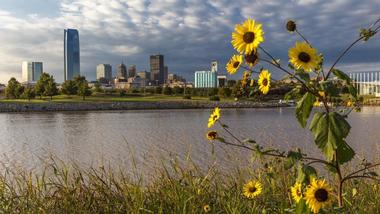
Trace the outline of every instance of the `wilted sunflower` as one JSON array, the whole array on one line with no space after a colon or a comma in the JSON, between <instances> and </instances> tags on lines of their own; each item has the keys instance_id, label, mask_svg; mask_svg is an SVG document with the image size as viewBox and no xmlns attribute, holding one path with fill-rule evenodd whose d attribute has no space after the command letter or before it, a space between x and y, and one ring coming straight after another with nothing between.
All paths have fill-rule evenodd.
<instances>
[{"instance_id":1,"label":"wilted sunflower","mask_svg":"<svg viewBox=\"0 0 380 214\"><path fill-rule=\"evenodd\" d=\"M220 109L217 107L216 107L210 116L208 122L208 128L211 128L220 117Z\"/></svg>"},{"instance_id":2,"label":"wilted sunflower","mask_svg":"<svg viewBox=\"0 0 380 214\"><path fill-rule=\"evenodd\" d=\"M310 184L307 188L305 192L305 197L306 203L311 210L315 213L318 213L321 208L324 208L330 205L333 199L333 192L331 188L324 179L322 180L318 180L313 178Z\"/></svg>"},{"instance_id":3,"label":"wilted sunflower","mask_svg":"<svg viewBox=\"0 0 380 214\"><path fill-rule=\"evenodd\" d=\"M270 86L270 77L271 75L268 70L262 70L262 71L259 75L258 83L260 91L264 94L267 94L269 90Z\"/></svg>"},{"instance_id":4,"label":"wilted sunflower","mask_svg":"<svg viewBox=\"0 0 380 214\"><path fill-rule=\"evenodd\" d=\"M250 53L245 55L245 60L248 66L253 67L259 62L259 55L257 51L253 51Z\"/></svg>"},{"instance_id":5,"label":"wilted sunflower","mask_svg":"<svg viewBox=\"0 0 380 214\"><path fill-rule=\"evenodd\" d=\"M260 182L252 180L250 181L244 185L243 189L243 193L245 197L252 199L257 196L261 194L262 192L262 186Z\"/></svg>"},{"instance_id":6,"label":"wilted sunflower","mask_svg":"<svg viewBox=\"0 0 380 214\"><path fill-rule=\"evenodd\" d=\"M302 189L302 184L298 182L296 182L291 188L291 193L293 198L296 202L297 203L301 200L303 196Z\"/></svg>"},{"instance_id":7,"label":"wilted sunflower","mask_svg":"<svg viewBox=\"0 0 380 214\"><path fill-rule=\"evenodd\" d=\"M213 140L217 139L218 135L216 131L208 131L206 137L208 138L206 139Z\"/></svg>"},{"instance_id":8,"label":"wilted sunflower","mask_svg":"<svg viewBox=\"0 0 380 214\"><path fill-rule=\"evenodd\" d=\"M236 73L236 72L240 67L242 63L243 59L242 55L233 55L229 61L226 66L226 71L227 69L228 73L232 75L232 74Z\"/></svg>"},{"instance_id":9,"label":"wilted sunflower","mask_svg":"<svg viewBox=\"0 0 380 214\"><path fill-rule=\"evenodd\" d=\"M211 210L211 209L210 205L206 204L207 205L204 205L203 209L205 213L209 213Z\"/></svg>"},{"instance_id":10,"label":"wilted sunflower","mask_svg":"<svg viewBox=\"0 0 380 214\"><path fill-rule=\"evenodd\" d=\"M320 56L317 54L317 50L311 47L308 43L304 42L296 42L296 44L293 48L289 49L289 50L288 54L290 59L289 60L292 65L297 69L302 69L309 72L317 68L319 64L320 60Z\"/></svg>"},{"instance_id":11,"label":"wilted sunflower","mask_svg":"<svg viewBox=\"0 0 380 214\"><path fill-rule=\"evenodd\" d=\"M237 24L235 27L235 32L232 33L232 40L231 42L234 47L237 51L241 53L245 52L247 54L251 53L256 50L260 43L264 41L262 26L263 25L249 18L242 24Z\"/></svg>"}]
</instances>

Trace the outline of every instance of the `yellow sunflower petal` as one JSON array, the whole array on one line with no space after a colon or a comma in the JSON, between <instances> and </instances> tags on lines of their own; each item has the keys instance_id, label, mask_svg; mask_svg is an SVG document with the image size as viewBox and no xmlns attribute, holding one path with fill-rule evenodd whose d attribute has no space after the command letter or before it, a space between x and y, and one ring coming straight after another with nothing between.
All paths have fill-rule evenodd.
<instances>
[{"instance_id":1,"label":"yellow sunflower petal","mask_svg":"<svg viewBox=\"0 0 380 214\"><path fill-rule=\"evenodd\" d=\"M256 50L260 43L264 41L264 36L263 38L264 33L262 29L262 25L254 20L248 18L243 24L239 24L235 26L235 32L232 33L232 40L231 42L234 48L240 53L247 53L245 54L251 53L251 52Z\"/></svg>"},{"instance_id":2,"label":"yellow sunflower petal","mask_svg":"<svg viewBox=\"0 0 380 214\"><path fill-rule=\"evenodd\" d=\"M321 60L316 49L312 48L308 43L304 42L296 42L296 45L288 51L289 58L289 62L297 69L302 69L308 72L317 69L320 61Z\"/></svg>"},{"instance_id":3,"label":"yellow sunflower petal","mask_svg":"<svg viewBox=\"0 0 380 214\"><path fill-rule=\"evenodd\" d=\"M269 92L270 84L271 81L270 78L271 75L268 70L263 70L260 74L259 76L258 83L260 91L264 94L267 94Z\"/></svg>"}]
</instances>

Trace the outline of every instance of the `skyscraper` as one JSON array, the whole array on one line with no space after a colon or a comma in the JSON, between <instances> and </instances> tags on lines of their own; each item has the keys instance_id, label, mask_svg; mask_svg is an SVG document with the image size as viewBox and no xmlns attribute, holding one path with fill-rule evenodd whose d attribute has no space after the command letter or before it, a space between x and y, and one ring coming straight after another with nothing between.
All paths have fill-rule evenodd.
<instances>
[{"instance_id":1,"label":"skyscraper","mask_svg":"<svg viewBox=\"0 0 380 214\"><path fill-rule=\"evenodd\" d=\"M24 61L22 64L22 82L32 83L37 82L40 78L40 77L43 72L43 63L41 62L30 62Z\"/></svg>"},{"instance_id":2,"label":"skyscraper","mask_svg":"<svg viewBox=\"0 0 380 214\"><path fill-rule=\"evenodd\" d=\"M99 64L97 67L96 72L96 76L97 80L101 80L103 78L105 81L110 82L112 79L112 66L108 64Z\"/></svg>"},{"instance_id":3,"label":"skyscraper","mask_svg":"<svg viewBox=\"0 0 380 214\"><path fill-rule=\"evenodd\" d=\"M77 30L75 29L65 29L64 32L64 80L70 80L74 78L76 76L80 75L80 53L79 38L79 34Z\"/></svg>"},{"instance_id":4,"label":"skyscraper","mask_svg":"<svg viewBox=\"0 0 380 214\"><path fill-rule=\"evenodd\" d=\"M156 84L163 84L164 82L164 56L162 55L151 55L150 58L150 64L151 80Z\"/></svg>"},{"instance_id":5,"label":"skyscraper","mask_svg":"<svg viewBox=\"0 0 380 214\"><path fill-rule=\"evenodd\" d=\"M128 77L135 77L136 75L136 65L132 65L128 67Z\"/></svg>"},{"instance_id":6,"label":"skyscraper","mask_svg":"<svg viewBox=\"0 0 380 214\"><path fill-rule=\"evenodd\" d=\"M167 83L168 79L168 66L164 66L164 83Z\"/></svg>"},{"instance_id":7,"label":"skyscraper","mask_svg":"<svg viewBox=\"0 0 380 214\"><path fill-rule=\"evenodd\" d=\"M127 70L126 65L122 62L119 66L118 64L117 78L120 79L128 79L127 74Z\"/></svg>"}]
</instances>

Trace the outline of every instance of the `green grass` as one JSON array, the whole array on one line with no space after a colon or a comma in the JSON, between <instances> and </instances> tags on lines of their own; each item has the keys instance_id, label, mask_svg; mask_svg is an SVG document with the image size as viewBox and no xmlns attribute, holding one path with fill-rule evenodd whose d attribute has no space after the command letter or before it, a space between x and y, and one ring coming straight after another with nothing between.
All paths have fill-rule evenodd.
<instances>
[{"instance_id":1,"label":"green grass","mask_svg":"<svg viewBox=\"0 0 380 214\"><path fill-rule=\"evenodd\" d=\"M160 101L191 101L183 98L183 96L178 96L156 95L141 95L125 96L123 97L115 95L98 95L86 97L84 101L83 101L82 97L73 95L74 96L60 95L54 96L52 100L50 100L50 97L46 97L33 99L29 101L26 99L0 99L0 102L7 103L45 103L49 102L64 103L76 103L85 102L89 103L94 102L94 103L101 102L137 102ZM208 101L208 97L192 97L192 101ZM220 100L229 102L234 100L231 98L225 98Z\"/></svg>"},{"instance_id":2,"label":"green grass","mask_svg":"<svg viewBox=\"0 0 380 214\"><path fill-rule=\"evenodd\" d=\"M294 205L288 190L295 180L295 172L283 169L281 161L268 161L264 164L273 166L254 169L238 169L227 173L212 166L207 170L202 170L190 162L180 165L176 162L157 170L154 177L146 180L136 175L128 176L126 172L116 171L102 167L83 169L78 167L54 163L47 165L43 173L36 174L22 170L6 170L0 177L0 213L166 213L204 213L203 206L210 205L212 213L292 213ZM380 213L380 188L373 182L359 182L353 181L346 186L345 193L346 205L344 209L334 208L336 201L332 207L325 209L325 213ZM263 194L254 199L246 199L242 193L242 187L248 179L260 180L263 184ZM352 197L352 191L354 187L359 191L356 195Z\"/></svg>"}]
</instances>

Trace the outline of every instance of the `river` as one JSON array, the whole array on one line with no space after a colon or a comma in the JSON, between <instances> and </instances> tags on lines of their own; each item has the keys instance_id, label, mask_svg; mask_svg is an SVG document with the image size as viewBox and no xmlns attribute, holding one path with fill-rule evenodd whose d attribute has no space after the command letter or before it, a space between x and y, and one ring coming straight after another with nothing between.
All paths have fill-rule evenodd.
<instances>
[{"instance_id":1,"label":"river","mask_svg":"<svg viewBox=\"0 0 380 214\"><path fill-rule=\"evenodd\" d=\"M177 157L182 161L188 154L196 164L209 165L215 162L222 166L231 166L231 160L246 162L250 157L247 152L225 146L215 146L215 154L211 154L212 146L205 138L207 122L211 110L159 110L125 111L71 112L36 113L0 113L0 132L1 136L0 149L0 160L4 167L15 166L30 170L40 170L52 156L67 163L72 162L82 166L100 166L104 165L123 168L128 170L133 168L141 172L147 172L160 165L162 160L169 160ZM300 147L305 152L319 154L314 145L309 131L300 127L294 116L294 108L272 108L270 109L230 109L222 110L222 121L231 127L232 132L243 139L251 138L264 145L272 145L285 149ZM366 157L379 159L380 143L380 107L364 107L362 113L352 113L349 117L352 126L352 130L347 140L351 146L357 150L357 160ZM217 126L216 130L222 131ZM225 135L227 139L233 140Z\"/></svg>"}]
</instances>

